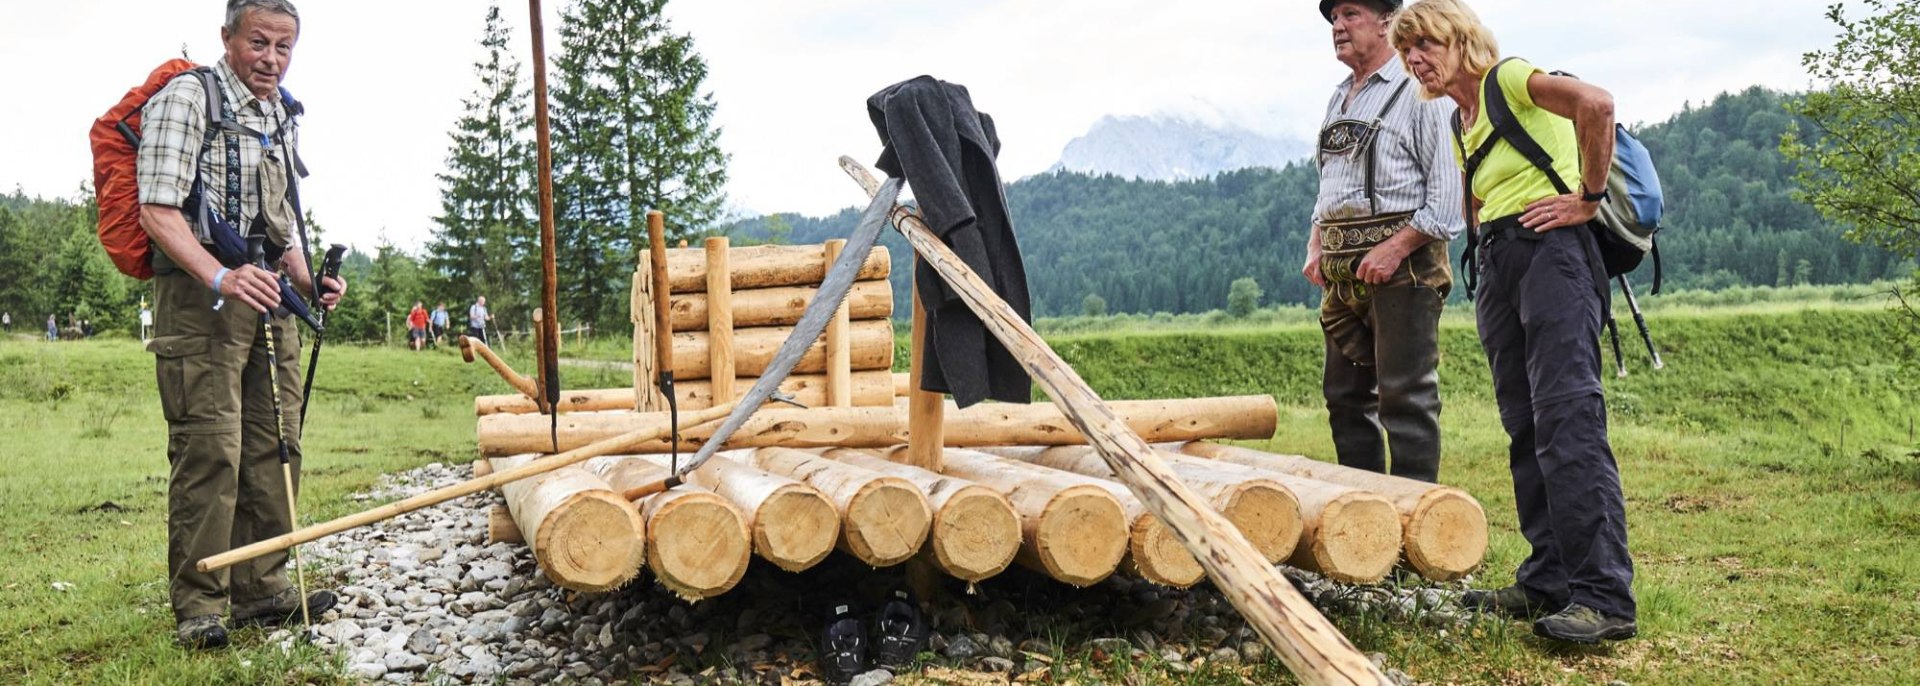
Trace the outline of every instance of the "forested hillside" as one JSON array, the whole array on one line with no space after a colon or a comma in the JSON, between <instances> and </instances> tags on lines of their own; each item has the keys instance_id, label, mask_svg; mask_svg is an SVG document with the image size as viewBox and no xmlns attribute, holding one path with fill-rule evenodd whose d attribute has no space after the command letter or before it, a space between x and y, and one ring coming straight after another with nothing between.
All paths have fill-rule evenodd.
<instances>
[{"instance_id":1,"label":"forested hillside","mask_svg":"<svg viewBox=\"0 0 1920 686\"><path fill-rule=\"evenodd\" d=\"M1241 277L1254 277L1264 294L1263 303L1311 303L1318 292L1298 274L1317 181L1313 167L1300 163L1280 170L1245 169L1198 181L1163 183L1065 173L1042 174L1009 184L1007 190L1039 315L1080 314L1089 295L1099 295L1110 312L1194 312L1225 307L1230 283ZM1894 262L1883 251L1842 241L1840 229L1829 225L1793 195L1792 169L1777 151L1780 137L1793 120L1782 107L1789 96L1755 87L1737 94L1727 94L1635 131L1655 157L1667 195L1667 214L1661 244L1668 288L1720 288L1729 286L1849 283L1907 276L1913 265ZM855 215L849 210L824 220L779 214L784 240L810 243L848 231ZM737 236L765 236L765 217L735 225ZM1651 277L1651 260L1637 278Z\"/></svg>"}]
</instances>

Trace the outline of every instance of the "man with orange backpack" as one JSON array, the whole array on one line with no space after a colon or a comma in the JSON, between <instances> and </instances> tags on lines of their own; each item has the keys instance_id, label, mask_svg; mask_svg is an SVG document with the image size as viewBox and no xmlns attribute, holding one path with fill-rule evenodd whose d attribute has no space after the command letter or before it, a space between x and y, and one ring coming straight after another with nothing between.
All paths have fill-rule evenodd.
<instances>
[{"instance_id":1,"label":"man with orange backpack","mask_svg":"<svg viewBox=\"0 0 1920 686\"><path fill-rule=\"evenodd\" d=\"M280 463L285 458L297 473L300 455L298 329L281 308L298 305L283 294L315 292L304 245L293 237L297 213L297 136L292 121L299 108L280 86L299 35L299 13L288 0L228 0L221 33L225 56L209 70L169 79L139 110L137 158L138 220L153 248L149 258L154 282L155 331L147 349L156 355L159 390L169 429L168 456L171 468L168 502L170 595L180 644L205 650L227 645L227 627L270 626L301 618L303 597L287 580L284 552L211 573L197 572L194 563L213 554L290 531L294 525ZM232 254L230 238L235 234L266 236L271 272ZM333 308L346 290L345 282L330 276L322 281L318 305ZM335 604L334 595L323 590L303 600L315 617ZM118 262L122 258L102 225L102 238Z\"/></svg>"}]
</instances>

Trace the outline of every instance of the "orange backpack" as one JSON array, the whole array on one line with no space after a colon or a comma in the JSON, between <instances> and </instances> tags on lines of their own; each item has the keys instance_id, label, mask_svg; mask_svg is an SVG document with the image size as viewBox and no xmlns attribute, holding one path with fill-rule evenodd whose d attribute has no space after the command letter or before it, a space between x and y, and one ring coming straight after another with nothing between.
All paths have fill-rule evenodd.
<instances>
[{"instance_id":1,"label":"orange backpack","mask_svg":"<svg viewBox=\"0 0 1920 686\"><path fill-rule=\"evenodd\" d=\"M98 233L101 243L121 273L144 280L153 276L150 239L140 223L137 178L137 163L142 111L147 101L176 77L191 73L202 79L209 101L209 134L224 125L218 99L221 92L211 69L183 59L172 59L157 67L143 83L132 88L111 108L93 123L89 135L94 157L94 184L98 209Z\"/></svg>"}]
</instances>

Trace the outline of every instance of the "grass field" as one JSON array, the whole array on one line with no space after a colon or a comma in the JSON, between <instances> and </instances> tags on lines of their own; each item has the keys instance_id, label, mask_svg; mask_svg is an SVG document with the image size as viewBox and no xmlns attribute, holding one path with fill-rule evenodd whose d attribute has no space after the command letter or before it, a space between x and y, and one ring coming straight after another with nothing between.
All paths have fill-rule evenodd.
<instances>
[{"instance_id":1,"label":"grass field","mask_svg":"<svg viewBox=\"0 0 1920 686\"><path fill-rule=\"evenodd\" d=\"M1726 310L1680 307L1656 313L1652 323L1670 369L1652 373L1642 352L1629 358L1631 377L1607 380L1614 441L1624 474L1641 609L1641 638L1598 650L1561 650L1533 638L1519 625L1489 620L1449 635L1367 616L1336 621L1363 650L1386 652L1390 664L1425 682L1487 684L1920 683L1920 445L1909 432L1920 410L1916 381L1882 356L1889 317L1875 307L1826 304L1803 310L1779 304ZM189 655L171 646L172 620L165 601L165 436L148 356L127 339L51 344L14 336L0 341L0 567L0 683L339 683L347 681L330 657L297 650L287 655L256 631L239 634L237 650ZM387 471L473 457L471 396L506 390L492 373L445 350L417 354L395 349L337 346L327 348L310 421L302 520L317 521L365 506L347 498ZM1320 336L1309 324L1276 324L1265 329L1056 336L1053 344L1109 399L1268 392L1282 404L1280 430L1268 449L1326 457L1331 454L1318 392ZM1483 361L1470 326L1451 319L1443 331L1444 479L1480 496L1492 520L1493 550L1479 586L1503 585L1526 550L1514 523L1504 452ZM1081 682L1242 683L1221 671L1177 675L1147 666L1086 665ZM625 371L568 367L568 387L625 385ZM604 341L568 349L596 357L624 358L623 341ZM1257 670L1262 677L1283 673L1274 663Z\"/></svg>"}]
</instances>

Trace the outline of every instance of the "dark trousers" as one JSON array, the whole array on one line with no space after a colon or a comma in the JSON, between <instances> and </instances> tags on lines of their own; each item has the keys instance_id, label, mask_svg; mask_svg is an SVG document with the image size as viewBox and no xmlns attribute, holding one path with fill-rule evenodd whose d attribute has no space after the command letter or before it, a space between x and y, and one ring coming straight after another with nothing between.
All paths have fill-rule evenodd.
<instances>
[{"instance_id":1,"label":"dark trousers","mask_svg":"<svg viewBox=\"0 0 1920 686\"><path fill-rule=\"evenodd\" d=\"M1498 233L1481 248L1482 275L1476 309L1479 332L1490 366L1502 423L1510 438L1509 456L1520 526L1533 551L1515 573L1520 586L1556 605L1570 600L1610 616L1634 618L1636 611L1623 496L1616 461L1608 442L1605 409L1600 381L1601 357L1599 338L1603 314L1604 275L1598 273L1598 250L1590 231L1577 227L1552 230L1535 239Z\"/></svg>"},{"instance_id":2,"label":"dark trousers","mask_svg":"<svg viewBox=\"0 0 1920 686\"><path fill-rule=\"evenodd\" d=\"M1440 456L1437 326L1451 282L1444 244L1435 242L1414 251L1389 283L1379 286L1355 285L1353 273L1326 274L1331 286L1323 299L1321 319L1326 342L1323 388L1337 458L1340 465L1388 474L1388 449L1392 455L1391 475L1429 482L1437 482Z\"/></svg>"}]
</instances>

